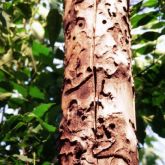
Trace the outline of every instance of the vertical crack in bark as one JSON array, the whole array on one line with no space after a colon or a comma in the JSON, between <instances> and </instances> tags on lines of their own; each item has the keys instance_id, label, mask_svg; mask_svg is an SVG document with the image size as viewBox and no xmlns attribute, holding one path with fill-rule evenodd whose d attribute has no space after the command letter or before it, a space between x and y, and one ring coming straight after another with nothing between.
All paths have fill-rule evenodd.
<instances>
[{"instance_id":1,"label":"vertical crack in bark","mask_svg":"<svg viewBox=\"0 0 165 165\"><path fill-rule=\"evenodd\" d=\"M94 108L95 114L94 112L95 117L94 115L95 121L95 130L96 132L97 124L97 120L96 122L97 118L97 72L96 67L94 61L95 45L96 45L95 40L96 35L95 37L96 26L97 12L97 7L100 0L95 0L94 3L94 13L95 13L94 17L94 21L93 34L93 48L92 52L93 60L93 67L94 83Z\"/></svg>"},{"instance_id":2,"label":"vertical crack in bark","mask_svg":"<svg viewBox=\"0 0 165 165\"><path fill-rule=\"evenodd\" d=\"M94 108L95 114L94 112L95 117L94 115L95 121L95 130L96 132L97 124L97 100L96 96L97 90L97 77L96 68L94 65L93 69L94 81L95 94L94 99Z\"/></svg>"}]
</instances>

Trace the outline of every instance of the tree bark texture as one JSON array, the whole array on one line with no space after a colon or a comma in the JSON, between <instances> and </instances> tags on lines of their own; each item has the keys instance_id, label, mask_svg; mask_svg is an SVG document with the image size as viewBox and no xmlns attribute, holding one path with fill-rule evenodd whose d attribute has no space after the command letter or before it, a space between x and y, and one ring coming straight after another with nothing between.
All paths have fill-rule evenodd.
<instances>
[{"instance_id":1,"label":"tree bark texture","mask_svg":"<svg viewBox=\"0 0 165 165\"><path fill-rule=\"evenodd\" d=\"M61 139L61 144L62 144L59 157L60 164L65 165L138 165L137 152L137 142L135 134L135 121L134 98L134 91L131 70L130 30L130 27L128 17L128 0L65 0L64 26L65 34L65 71L64 86L62 100L63 118L60 125Z\"/></svg>"}]
</instances>

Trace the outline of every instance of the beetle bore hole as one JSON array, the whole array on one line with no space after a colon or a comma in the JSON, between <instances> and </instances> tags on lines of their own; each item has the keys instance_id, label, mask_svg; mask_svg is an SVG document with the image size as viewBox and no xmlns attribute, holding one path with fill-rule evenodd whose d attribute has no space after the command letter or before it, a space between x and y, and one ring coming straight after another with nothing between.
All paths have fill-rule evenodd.
<instances>
[{"instance_id":1,"label":"beetle bore hole","mask_svg":"<svg viewBox=\"0 0 165 165\"><path fill-rule=\"evenodd\" d=\"M79 23L79 27L82 27L83 25L83 23Z\"/></svg>"},{"instance_id":2,"label":"beetle bore hole","mask_svg":"<svg viewBox=\"0 0 165 165\"><path fill-rule=\"evenodd\" d=\"M105 24L108 22L105 20L103 20L102 23Z\"/></svg>"},{"instance_id":3,"label":"beetle bore hole","mask_svg":"<svg viewBox=\"0 0 165 165\"><path fill-rule=\"evenodd\" d=\"M102 118L98 118L98 122L101 123L105 122L104 121L104 119Z\"/></svg>"},{"instance_id":4,"label":"beetle bore hole","mask_svg":"<svg viewBox=\"0 0 165 165\"><path fill-rule=\"evenodd\" d=\"M81 118L83 122L87 117L85 116L83 116Z\"/></svg>"},{"instance_id":5,"label":"beetle bore hole","mask_svg":"<svg viewBox=\"0 0 165 165\"><path fill-rule=\"evenodd\" d=\"M109 124L109 127L112 129L116 128L115 127L115 125L116 124L113 123Z\"/></svg>"},{"instance_id":6,"label":"beetle bore hole","mask_svg":"<svg viewBox=\"0 0 165 165\"><path fill-rule=\"evenodd\" d=\"M70 119L68 122L67 120L67 125L70 125L71 123Z\"/></svg>"},{"instance_id":7,"label":"beetle bore hole","mask_svg":"<svg viewBox=\"0 0 165 165\"><path fill-rule=\"evenodd\" d=\"M126 143L128 143L129 145L130 141L129 139L128 139L126 139Z\"/></svg>"}]
</instances>

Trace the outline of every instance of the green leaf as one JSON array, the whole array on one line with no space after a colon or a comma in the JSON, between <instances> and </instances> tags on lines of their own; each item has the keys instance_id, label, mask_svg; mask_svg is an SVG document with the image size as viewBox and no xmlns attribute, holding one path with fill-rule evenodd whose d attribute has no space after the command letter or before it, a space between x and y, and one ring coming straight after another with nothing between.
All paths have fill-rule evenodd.
<instances>
[{"instance_id":1,"label":"green leaf","mask_svg":"<svg viewBox=\"0 0 165 165\"><path fill-rule=\"evenodd\" d=\"M53 133L54 132L56 131L56 127L55 127L52 125L51 125L44 121L39 117L33 113L32 113L28 116L32 117L35 116L33 117L37 117L36 118L40 123L42 127L48 131Z\"/></svg>"},{"instance_id":2,"label":"green leaf","mask_svg":"<svg viewBox=\"0 0 165 165\"><path fill-rule=\"evenodd\" d=\"M44 45L36 41L33 41L32 45L32 49L33 55L37 61L38 60L39 60L41 65L40 66L40 67L44 67L46 64L46 66L50 66L53 62L53 57L54 59L53 55L54 56L52 51L51 48L46 47L46 45Z\"/></svg>"},{"instance_id":3,"label":"green leaf","mask_svg":"<svg viewBox=\"0 0 165 165\"><path fill-rule=\"evenodd\" d=\"M136 53L137 52L141 54L147 54L153 51L154 49L154 44L147 44L147 45L140 47L142 48L136 49Z\"/></svg>"},{"instance_id":4,"label":"green leaf","mask_svg":"<svg viewBox=\"0 0 165 165\"><path fill-rule=\"evenodd\" d=\"M9 119L8 117L8 121L7 119L3 126L2 128L4 129L2 129L3 131L4 136L5 134L13 129L17 124L18 123L23 120L23 116L21 115L12 115Z\"/></svg>"},{"instance_id":5,"label":"green leaf","mask_svg":"<svg viewBox=\"0 0 165 165\"><path fill-rule=\"evenodd\" d=\"M22 122L20 122L17 124L16 125L12 130L13 132L13 130L18 131L18 129L19 129L24 126L26 126L26 123Z\"/></svg>"},{"instance_id":6,"label":"green leaf","mask_svg":"<svg viewBox=\"0 0 165 165\"><path fill-rule=\"evenodd\" d=\"M5 52L5 45L2 40L1 38L0 41L0 54L6 53Z\"/></svg>"},{"instance_id":7,"label":"green leaf","mask_svg":"<svg viewBox=\"0 0 165 165\"><path fill-rule=\"evenodd\" d=\"M0 54L3 54L5 52L5 48L0 45Z\"/></svg>"},{"instance_id":8,"label":"green leaf","mask_svg":"<svg viewBox=\"0 0 165 165\"><path fill-rule=\"evenodd\" d=\"M49 109L53 104L54 106L54 103L50 103L48 104L41 104L38 106L34 108L33 113L38 117L42 117Z\"/></svg>"},{"instance_id":9,"label":"green leaf","mask_svg":"<svg viewBox=\"0 0 165 165\"><path fill-rule=\"evenodd\" d=\"M0 82L5 80L5 75L1 70L0 73Z\"/></svg>"},{"instance_id":10,"label":"green leaf","mask_svg":"<svg viewBox=\"0 0 165 165\"><path fill-rule=\"evenodd\" d=\"M165 26L165 22L161 21L159 21L157 22L151 26L152 29L156 29L161 28Z\"/></svg>"},{"instance_id":11,"label":"green leaf","mask_svg":"<svg viewBox=\"0 0 165 165\"><path fill-rule=\"evenodd\" d=\"M0 87L0 94L7 92L6 89Z\"/></svg>"},{"instance_id":12,"label":"green leaf","mask_svg":"<svg viewBox=\"0 0 165 165\"><path fill-rule=\"evenodd\" d=\"M43 99L45 98L44 93L40 91L40 89L38 87L34 86L30 86L29 91L29 95L34 98Z\"/></svg>"},{"instance_id":13,"label":"green leaf","mask_svg":"<svg viewBox=\"0 0 165 165\"><path fill-rule=\"evenodd\" d=\"M32 51L34 56L40 56L41 55L48 56L50 52L50 49L48 48L44 45L36 41L33 41L32 46Z\"/></svg>"},{"instance_id":14,"label":"green leaf","mask_svg":"<svg viewBox=\"0 0 165 165\"><path fill-rule=\"evenodd\" d=\"M131 23L133 28L135 28L140 26L145 25L150 22L157 19L158 14L157 10L156 12L152 12L140 14L134 15L136 16L131 17Z\"/></svg>"},{"instance_id":15,"label":"green leaf","mask_svg":"<svg viewBox=\"0 0 165 165\"><path fill-rule=\"evenodd\" d=\"M149 146L153 147L152 141L153 142L158 140L154 137L152 136L151 136L147 136L145 139L146 144Z\"/></svg>"},{"instance_id":16,"label":"green leaf","mask_svg":"<svg viewBox=\"0 0 165 165\"><path fill-rule=\"evenodd\" d=\"M38 124L36 127L31 129L31 133L32 132L36 134L40 132L40 131L44 129L42 128L41 124Z\"/></svg>"},{"instance_id":17,"label":"green leaf","mask_svg":"<svg viewBox=\"0 0 165 165\"><path fill-rule=\"evenodd\" d=\"M18 97L20 98L10 98L9 102L8 103L9 106L14 109L18 108L24 104L26 100L24 98Z\"/></svg>"},{"instance_id":18,"label":"green leaf","mask_svg":"<svg viewBox=\"0 0 165 165\"><path fill-rule=\"evenodd\" d=\"M45 162L41 165L51 165L51 163L46 161L47 162Z\"/></svg>"},{"instance_id":19,"label":"green leaf","mask_svg":"<svg viewBox=\"0 0 165 165\"><path fill-rule=\"evenodd\" d=\"M152 96L153 94L152 101L153 105L158 106L158 107L164 103L165 99L164 92L160 92L157 91L153 92Z\"/></svg>"},{"instance_id":20,"label":"green leaf","mask_svg":"<svg viewBox=\"0 0 165 165\"><path fill-rule=\"evenodd\" d=\"M141 35L141 39L148 41L152 41L156 40L159 36L160 34L157 32L149 31L151 32L147 32Z\"/></svg>"},{"instance_id":21,"label":"green leaf","mask_svg":"<svg viewBox=\"0 0 165 165\"><path fill-rule=\"evenodd\" d=\"M17 84L13 82L12 84L13 84L14 89L15 89L21 94L25 97L27 97L27 89L21 85Z\"/></svg>"},{"instance_id":22,"label":"green leaf","mask_svg":"<svg viewBox=\"0 0 165 165\"><path fill-rule=\"evenodd\" d=\"M147 0L149 1L145 1L143 4L143 7L155 7L155 9L158 5L158 0Z\"/></svg>"},{"instance_id":23,"label":"green leaf","mask_svg":"<svg viewBox=\"0 0 165 165\"><path fill-rule=\"evenodd\" d=\"M28 81L28 77L26 73L21 70L17 70L19 71L14 71L16 72L12 73L14 77L16 77L17 80L24 81Z\"/></svg>"},{"instance_id":24,"label":"green leaf","mask_svg":"<svg viewBox=\"0 0 165 165\"><path fill-rule=\"evenodd\" d=\"M49 124L45 122L41 122L41 124L43 127L44 128L50 132L52 132L52 133L56 131L56 127L54 127L54 126Z\"/></svg>"},{"instance_id":25,"label":"green leaf","mask_svg":"<svg viewBox=\"0 0 165 165\"><path fill-rule=\"evenodd\" d=\"M50 11L47 17L47 27L46 27L48 32L49 40L52 47L54 47L54 44L57 39L59 34L61 30L62 17L61 14L60 15L57 9L53 9L51 10Z\"/></svg>"},{"instance_id":26,"label":"green leaf","mask_svg":"<svg viewBox=\"0 0 165 165\"><path fill-rule=\"evenodd\" d=\"M140 2L133 6L131 10L131 16L133 16L139 12L141 8L143 1L140 1Z\"/></svg>"}]
</instances>

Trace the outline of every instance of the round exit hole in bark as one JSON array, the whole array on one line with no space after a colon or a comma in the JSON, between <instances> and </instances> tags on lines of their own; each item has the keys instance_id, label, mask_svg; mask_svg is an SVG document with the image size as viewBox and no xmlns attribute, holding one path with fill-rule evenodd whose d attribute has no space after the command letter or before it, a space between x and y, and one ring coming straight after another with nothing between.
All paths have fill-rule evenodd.
<instances>
[{"instance_id":1,"label":"round exit hole in bark","mask_svg":"<svg viewBox=\"0 0 165 165\"><path fill-rule=\"evenodd\" d=\"M109 128L114 129L116 127L114 123L110 123L112 124L109 124Z\"/></svg>"},{"instance_id":2,"label":"round exit hole in bark","mask_svg":"<svg viewBox=\"0 0 165 165\"><path fill-rule=\"evenodd\" d=\"M129 42L129 40L127 39L125 39L126 44L130 43Z\"/></svg>"},{"instance_id":3,"label":"round exit hole in bark","mask_svg":"<svg viewBox=\"0 0 165 165\"><path fill-rule=\"evenodd\" d=\"M104 119L100 117L99 119L98 117L98 121L100 124L104 122Z\"/></svg>"},{"instance_id":4,"label":"round exit hole in bark","mask_svg":"<svg viewBox=\"0 0 165 165\"><path fill-rule=\"evenodd\" d=\"M83 151L82 150L78 150L76 153L76 158L79 159L80 159L82 154L83 154Z\"/></svg>"},{"instance_id":5,"label":"round exit hole in bark","mask_svg":"<svg viewBox=\"0 0 165 165\"><path fill-rule=\"evenodd\" d=\"M105 130L105 133L108 139L112 138L111 137L111 132L107 130Z\"/></svg>"},{"instance_id":6,"label":"round exit hole in bark","mask_svg":"<svg viewBox=\"0 0 165 165\"><path fill-rule=\"evenodd\" d=\"M92 70L89 66L87 69L88 72L92 72Z\"/></svg>"},{"instance_id":7,"label":"round exit hole in bark","mask_svg":"<svg viewBox=\"0 0 165 165\"><path fill-rule=\"evenodd\" d=\"M77 39L75 38L77 37L73 36L73 40Z\"/></svg>"},{"instance_id":8,"label":"round exit hole in bark","mask_svg":"<svg viewBox=\"0 0 165 165\"><path fill-rule=\"evenodd\" d=\"M81 118L83 122L87 117L85 116L83 116Z\"/></svg>"},{"instance_id":9,"label":"round exit hole in bark","mask_svg":"<svg viewBox=\"0 0 165 165\"><path fill-rule=\"evenodd\" d=\"M68 127L71 123L71 120L68 120L67 123Z\"/></svg>"},{"instance_id":10,"label":"round exit hole in bark","mask_svg":"<svg viewBox=\"0 0 165 165\"><path fill-rule=\"evenodd\" d=\"M76 19L76 23L80 28L84 28L85 26L85 18L81 17L77 17Z\"/></svg>"},{"instance_id":11,"label":"round exit hole in bark","mask_svg":"<svg viewBox=\"0 0 165 165\"><path fill-rule=\"evenodd\" d=\"M130 140L128 139L126 139L126 143L129 144L130 142Z\"/></svg>"},{"instance_id":12,"label":"round exit hole in bark","mask_svg":"<svg viewBox=\"0 0 165 165\"><path fill-rule=\"evenodd\" d=\"M105 20L103 20L102 23L105 24L108 22Z\"/></svg>"},{"instance_id":13,"label":"round exit hole in bark","mask_svg":"<svg viewBox=\"0 0 165 165\"><path fill-rule=\"evenodd\" d=\"M113 17L116 17L116 13L112 12Z\"/></svg>"},{"instance_id":14,"label":"round exit hole in bark","mask_svg":"<svg viewBox=\"0 0 165 165\"><path fill-rule=\"evenodd\" d=\"M78 24L80 28L81 27L83 26L83 25L82 21L81 23Z\"/></svg>"},{"instance_id":15,"label":"round exit hole in bark","mask_svg":"<svg viewBox=\"0 0 165 165\"><path fill-rule=\"evenodd\" d=\"M123 9L126 13L127 11L126 7L123 7Z\"/></svg>"}]
</instances>

